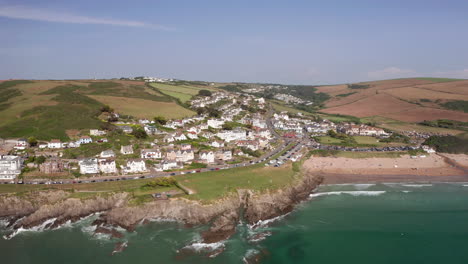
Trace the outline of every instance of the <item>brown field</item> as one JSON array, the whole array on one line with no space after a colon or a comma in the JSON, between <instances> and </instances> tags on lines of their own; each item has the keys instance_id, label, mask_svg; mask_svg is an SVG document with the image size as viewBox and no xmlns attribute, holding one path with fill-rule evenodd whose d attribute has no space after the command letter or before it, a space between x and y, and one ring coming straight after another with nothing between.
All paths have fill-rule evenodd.
<instances>
[{"instance_id":1,"label":"brown field","mask_svg":"<svg viewBox=\"0 0 468 264\"><path fill-rule=\"evenodd\" d=\"M385 90L384 92L396 97L405 99L406 100L415 100L417 101L422 98L426 99L435 100L439 99L446 100L468 100L468 94L458 94L454 93L442 92L434 90L425 89L414 87L407 87L403 88L394 88ZM468 91L468 86L466 88Z\"/></svg>"},{"instance_id":2,"label":"brown field","mask_svg":"<svg viewBox=\"0 0 468 264\"><path fill-rule=\"evenodd\" d=\"M447 81L434 79L401 79L370 82L364 82L359 84L368 84L371 86L366 89L349 89L344 85L326 86L318 87L319 91L327 93L333 97L325 103L327 108L321 112L333 114L342 114L360 117L381 116L407 122L417 122L425 120L448 119L462 121L467 121L467 114L462 112L447 110L442 108L439 104L450 100L468 100L468 80L451 80ZM356 92L357 93L344 97L336 97L336 95L348 93ZM420 102L420 99L428 99L434 102Z\"/></svg>"},{"instance_id":3,"label":"brown field","mask_svg":"<svg viewBox=\"0 0 468 264\"><path fill-rule=\"evenodd\" d=\"M418 107L416 108L410 109L399 112L382 114L382 116L403 121L408 122L417 122L427 120L447 119L468 122L468 113L466 113L455 111L446 110L434 108L422 107Z\"/></svg>"},{"instance_id":4,"label":"brown field","mask_svg":"<svg viewBox=\"0 0 468 264\"><path fill-rule=\"evenodd\" d=\"M120 113L130 115L139 118L152 118L159 115L163 116L167 118L181 118L194 115L196 113L184 108L173 102L161 102L142 99L109 96L93 95L89 95L89 97L108 105L115 109Z\"/></svg>"},{"instance_id":5,"label":"brown field","mask_svg":"<svg viewBox=\"0 0 468 264\"><path fill-rule=\"evenodd\" d=\"M409 78L411 79L404 79L384 80L381 81L365 82L359 84L370 84L372 88L376 89L381 90L392 88L407 87L411 87L411 86L427 84L433 83L432 81L426 80L417 79L413 79Z\"/></svg>"},{"instance_id":6,"label":"brown field","mask_svg":"<svg viewBox=\"0 0 468 264\"><path fill-rule=\"evenodd\" d=\"M418 107L418 106L400 100L388 95L382 94L377 94L379 95L370 96L352 103L330 108L321 111L323 112L333 114L342 114L360 117L364 117L378 115L411 109Z\"/></svg>"},{"instance_id":7,"label":"brown field","mask_svg":"<svg viewBox=\"0 0 468 264\"><path fill-rule=\"evenodd\" d=\"M320 92L327 93L329 94L336 93L336 94L348 92L346 91L349 90L345 84L343 84L341 85L320 86L315 88Z\"/></svg>"},{"instance_id":8,"label":"brown field","mask_svg":"<svg viewBox=\"0 0 468 264\"><path fill-rule=\"evenodd\" d=\"M464 80L462 81L458 81L443 83L438 83L425 85L421 85L415 86L418 88L431 90L444 92L445 93L450 93L468 95L468 80Z\"/></svg>"}]
</instances>

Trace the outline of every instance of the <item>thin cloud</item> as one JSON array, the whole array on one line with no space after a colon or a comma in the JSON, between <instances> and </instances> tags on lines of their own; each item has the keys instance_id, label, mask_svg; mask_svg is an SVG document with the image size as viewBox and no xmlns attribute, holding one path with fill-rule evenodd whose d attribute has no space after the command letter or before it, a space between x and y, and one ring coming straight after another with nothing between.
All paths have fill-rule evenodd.
<instances>
[{"instance_id":1,"label":"thin cloud","mask_svg":"<svg viewBox=\"0 0 468 264\"><path fill-rule=\"evenodd\" d=\"M5 6L0 8L0 17L4 17L16 19L22 19L38 21L61 23L84 24L95 24L119 26L136 27L143 27L169 31L174 29L164 26L147 23L139 21L125 20L90 17L72 14L70 13L57 11L53 10L36 8L23 6Z\"/></svg>"},{"instance_id":2,"label":"thin cloud","mask_svg":"<svg viewBox=\"0 0 468 264\"><path fill-rule=\"evenodd\" d=\"M368 77L372 79L380 79L399 78L415 76L416 72L412 70L408 69L403 69L396 67L389 67L382 70L380 70L368 72Z\"/></svg>"},{"instance_id":3,"label":"thin cloud","mask_svg":"<svg viewBox=\"0 0 468 264\"><path fill-rule=\"evenodd\" d=\"M464 79L468 79L468 68L466 69L450 71L443 71L435 72L432 76L440 77L457 78Z\"/></svg>"}]
</instances>

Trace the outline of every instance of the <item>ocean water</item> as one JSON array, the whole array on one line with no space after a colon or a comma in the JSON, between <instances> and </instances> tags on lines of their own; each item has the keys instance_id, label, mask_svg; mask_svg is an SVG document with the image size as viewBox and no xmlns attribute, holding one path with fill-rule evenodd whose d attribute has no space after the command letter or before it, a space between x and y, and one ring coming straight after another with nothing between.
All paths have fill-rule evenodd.
<instances>
[{"instance_id":1,"label":"ocean water","mask_svg":"<svg viewBox=\"0 0 468 264\"><path fill-rule=\"evenodd\" d=\"M96 216L92 216L56 230L21 231L9 240L0 239L0 263L81 263L224 263L243 263L243 259L256 255L261 256L261 263L426 263L468 263L468 184L388 184L362 185L339 185L321 186L309 201L302 203L294 212L273 221L268 225L261 225L254 230L240 222L237 233L230 239L219 244L205 245L199 243L199 234L205 227L188 229L177 223L156 221L138 228L135 233L125 233L124 239L110 239L105 235L93 236L91 223ZM116 242L126 242L129 246L122 252L111 255ZM220 250L225 249L215 257L209 257Z\"/></svg>"}]
</instances>

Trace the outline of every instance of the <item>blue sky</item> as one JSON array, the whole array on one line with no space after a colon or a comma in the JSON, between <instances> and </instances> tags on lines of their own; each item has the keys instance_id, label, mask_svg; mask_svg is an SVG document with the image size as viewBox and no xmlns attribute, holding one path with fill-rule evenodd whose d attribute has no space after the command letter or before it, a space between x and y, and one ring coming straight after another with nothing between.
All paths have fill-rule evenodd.
<instances>
[{"instance_id":1,"label":"blue sky","mask_svg":"<svg viewBox=\"0 0 468 264\"><path fill-rule=\"evenodd\" d=\"M194 80L262 82L303 84L328 84L416 76L432 76L468 78L468 1L395 0L391 1L370 0L336 1L242 1L202 1L130 1L114 0L110 1L84 0L76 1L0 0L0 79L19 78L49 79L104 78L144 75Z\"/></svg>"}]
</instances>

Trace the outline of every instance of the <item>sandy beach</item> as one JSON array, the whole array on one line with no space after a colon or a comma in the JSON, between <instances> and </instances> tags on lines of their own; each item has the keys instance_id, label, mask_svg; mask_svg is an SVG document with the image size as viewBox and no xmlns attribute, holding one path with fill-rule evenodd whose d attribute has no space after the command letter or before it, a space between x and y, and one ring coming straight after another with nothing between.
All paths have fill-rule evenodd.
<instances>
[{"instance_id":1,"label":"sandy beach","mask_svg":"<svg viewBox=\"0 0 468 264\"><path fill-rule=\"evenodd\" d=\"M343 183L387 182L468 182L468 155L460 154L428 154L424 157L413 158L407 155L397 158L369 158L359 159L336 157L312 157L304 163L304 168L311 173L322 173L325 177L324 184Z\"/></svg>"}]
</instances>

